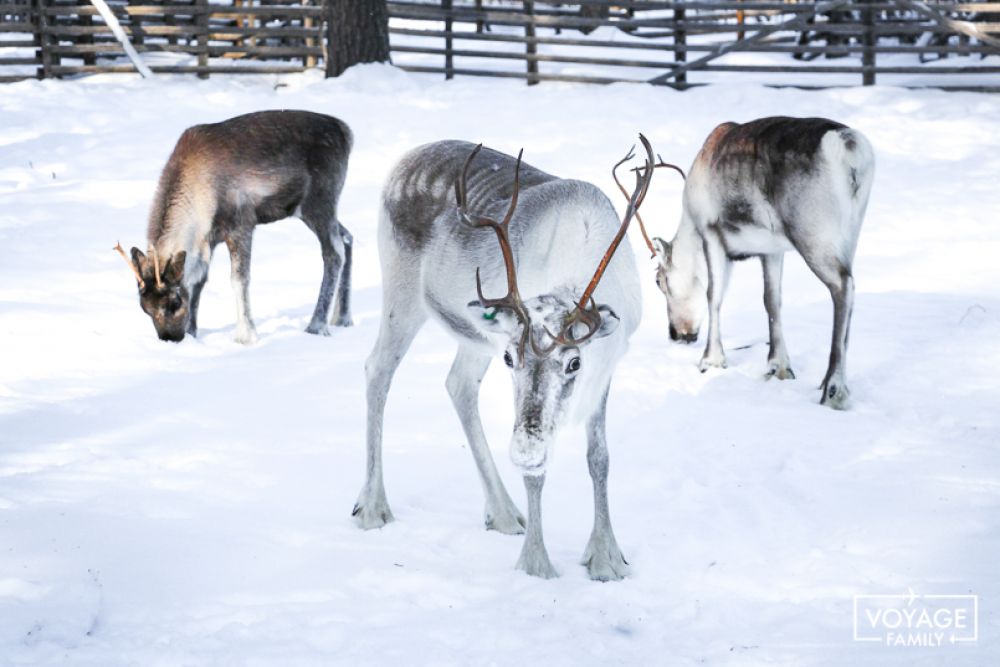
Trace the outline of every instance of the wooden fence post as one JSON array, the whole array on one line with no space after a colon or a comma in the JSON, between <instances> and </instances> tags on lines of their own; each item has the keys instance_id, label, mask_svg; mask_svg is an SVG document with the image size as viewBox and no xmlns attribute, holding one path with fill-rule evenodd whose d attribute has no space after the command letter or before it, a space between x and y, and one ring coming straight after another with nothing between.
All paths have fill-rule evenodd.
<instances>
[{"instance_id":1,"label":"wooden fence post","mask_svg":"<svg viewBox=\"0 0 1000 667\"><path fill-rule=\"evenodd\" d=\"M303 58L303 66L306 68L312 68L317 66L317 58L313 55L308 55ZM305 28L311 29L315 27L315 22L313 17L310 15L302 18L302 27ZM307 49L316 46L316 39L312 37L308 37L303 40L304 45ZM310 6L313 4L304 0L303 1L303 6Z\"/></svg>"},{"instance_id":2,"label":"wooden fence post","mask_svg":"<svg viewBox=\"0 0 1000 667\"><path fill-rule=\"evenodd\" d=\"M34 45L36 48L35 53L35 57L39 65L36 69L36 77L40 79L44 78L44 71L41 66L43 55L43 51L41 13L41 4L39 0L31 0L31 4L33 8L30 18L32 25L32 32Z\"/></svg>"},{"instance_id":3,"label":"wooden fence post","mask_svg":"<svg viewBox=\"0 0 1000 667\"><path fill-rule=\"evenodd\" d=\"M453 0L442 0L442 9L446 12L445 21L445 30L446 34L445 41L445 78L449 80L454 78L454 60L453 51L454 41L452 35L454 24L452 15L453 5Z\"/></svg>"},{"instance_id":4,"label":"wooden fence post","mask_svg":"<svg viewBox=\"0 0 1000 667\"><path fill-rule=\"evenodd\" d=\"M537 42L535 41L536 33L534 22L534 0L524 0L523 4L524 12L528 17L528 21L525 27L526 47L526 53L529 59L527 61L528 85L535 85L540 82L537 76L538 72L538 61L530 57L537 54Z\"/></svg>"},{"instance_id":5,"label":"wooden fence post","mask_svg":"<svg viewBox=\"0 0 1000 667\"><path fill-rule=\"evenodd\" d=\"M37 10L38 31L42 65L38 72L38 77L44 79L52 76L53 56L51 50L53 39L49 31L49 18L46 13L49 4L49 0L34 0Z\"/></svg>"},{"instance_id":6,"label":"wooden fence post","mask_svg":"<svg viewBox=\"0 0 1000 667\"><path fill-rule=\"evenodd\" d=\"M81 35L74 38L74 44L80 44L91 45L95 44L95 39L93 34L88 35ZM92 15L87 14L80 14L77 18L81 27L92 27L94 24ZM85 65L96 65L96 52L92 52L83 55L83 61ZM90 0L77 0L76 5L90 7Z\"/></svg>"},{"instance_id":7,"label":"wooden fence post","mask_svg":"<svg viewBox=\"0 0 1000 667\"><path fill-rule=\"evenodd\" d=\"M203 68L198 73L199 79L209 79L209 73L207 70L209 64L208 49L209 11L210 9L207 0L196 0L195 8L196 14L196 18L198 54L197 60L199 68Z\"/></svg>"},{"instance_id":8,"label":"wooden fence post","mask_svg":"<svg viewBox=\"0 0 1000 667\"><path fill-rule=\"evenodd\" d=\"M862 55L863 77L863 85L868 86L875 84L876 37L875 32L875 13L873 9L869 7L863 10L864 29L863 42L864 49Z\"/></svg>"},{"instance_id":9,"label":"wooden fence post","mask_svg":"<svg viewBox=\"0 0 1000 667\"><path fill-rule=\"evenodd\" d=\"M674 34L674 42L675 46L674 57L675 62L685 63L687 61L686 40L686 30L683 24L686 19L686 12L684 8L674 10L673 14ZM687 74L685 72L676 77L677 88L682 89L686 88L687 82Z\"/></svg>"}]
</instances>

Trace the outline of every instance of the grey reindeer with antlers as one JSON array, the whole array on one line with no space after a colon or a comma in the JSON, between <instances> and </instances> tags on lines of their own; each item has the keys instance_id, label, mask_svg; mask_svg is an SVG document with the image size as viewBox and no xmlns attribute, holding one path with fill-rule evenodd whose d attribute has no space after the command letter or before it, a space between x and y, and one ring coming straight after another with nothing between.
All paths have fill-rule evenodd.
<instances>
[{"instance_id":1,"label":"grey reindeer with antlers","mask_svg":"<svg viewBox=\"0 0 1000 667\"><path fill-rule=\"evenodd\" d=\"M377 342L367 361L367 478L353 513L362 528L377 528L394 519L385 496L381 451L384 409L393 374L427 317L436 318L460 345L445 384L466 434L485 491L485 527L509 534L527 533L517 566L529 574L547 578L557 576L544 546L541 521L541 495L556 433L570 418L586 420L589 468L594 488L595 512L593 530L582 561L593 580L620 580L629 571L611 527L607 495L608 455L604 428L610 380L641 318L640 290L634 256L629 246L619 247L628 225L647 190L653 173L651 150L643 137L648 157L645 170L640 171L623 221L600 189L590 183L554 177L505 154L461 141L441 141L412 150L395 166L384 187L379 236L383 281L383 311ZM494 355L500 353L510 371L514 386L515 420L510 445L510 457L523 474L528 500L527 523L516 508L499 477L486 440L478 409L479 385Z\"/></svg>"}]
</instances>

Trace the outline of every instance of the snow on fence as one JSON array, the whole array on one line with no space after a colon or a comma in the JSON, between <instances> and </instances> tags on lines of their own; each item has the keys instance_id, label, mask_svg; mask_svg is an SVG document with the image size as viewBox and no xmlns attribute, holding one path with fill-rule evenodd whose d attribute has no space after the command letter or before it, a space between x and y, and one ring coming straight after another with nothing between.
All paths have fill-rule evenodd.
<instances>
[{"instance_id":1,"label":"snow on fence","mask_svg":"<svg viewBox=\"0 0 1000 667\"><path fill-rule=\"evenodd\" d=\"M605 83L636 80L681 88L719 80L719 73L753 73L755 81L777 85L817 86L871 84L885 75L900 84L1000 91L1000 0L977 2L921 2L914 0L825 0L804 2L772 0L578 0L573 3L537 0L389 0L392 60L405 70L455 76L490 76L525 79L529 84L548 80ZM324 0L175 0L108 1L125 34L154 72L194 73L205 78L213 73L293 73L326 62L326 47L337 38L337 25L330 25ZM0 81L94 73L135 71L110 29L88 0L0 0Z\"/></svg>"}]
</instances>

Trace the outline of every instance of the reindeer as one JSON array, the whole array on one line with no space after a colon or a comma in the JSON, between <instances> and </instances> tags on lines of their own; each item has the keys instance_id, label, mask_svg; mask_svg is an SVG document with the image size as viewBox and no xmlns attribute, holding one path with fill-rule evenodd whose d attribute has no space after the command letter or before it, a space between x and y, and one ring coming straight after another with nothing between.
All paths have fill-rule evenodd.
<instances>
[{"instance_id":1,"label":"reindeer","mask_svg":"<svg viewBox=\"0 0 1000 667\"><path fill-rule=\"evenodd\" d=\"M384 490L381 449L384 409L393 374L421 326L431 316L458 342L458 351L445 384L463 427L485 491L485 527L512 535L528 531L516 567L532 575L547 578L557 576L543 544L540 501L552 444L557 432L571 416L587 420L589 470L594 486L595 514L593 530L582 561L593 580L620 580L629 569L612 532L607 501L608 457L605 432L606 402L613 372L642 316L634 255L628 247L616 251L653 175L651 167L639 178L622 223L603 192L589 183L557 178L502 153L459 141L442 141L413 149L393 169L384 188L378 238L383 278L383 312L377 341L367 361L367 476L353 513L362 529L379 528L393 519ZM514 382L515 420L509 454L523 475L528 501L527 523L514 505L497 472L483 430L478 407L479 386L494 354L501 354ZM500 292L504 274L507 293L498 299L484 296Z\"/></svg>"},{"instance_id":2,"label":"reindeer","mask_svg":"<svg viewBox=\"0 0 1000 667\"><path fill-rule=\"evenodd\" d=\"M294 216L300 217L319 239L324 268L318 301L306 332L328 336L329 309L336 289L336 326L350 326L350 284L353 237L337 219L336 209L345 178L353 136L347 125L334 117L303 111L265 111L243 115L219 123L190 127L181 136L160 177L148 224L148 256L133 246L130 259L119 246L115 248L129 264L137 280L141 307L152 319L159 339L178 342L187 334L196 335L198 306L215 246L225 241L231 257L231 278L236 297L237 315L236 342L252 344L258 337L251 317L248 292L251 245L254 226Z\"/></svg>"},{"instance_id":3,"label":"reindeer","mask_svg":"<svg viewBox=\"0 0 1000 667\"><path fill-rule=\"evenodd\" d=\"M725 123L714 128L693 163L684 186L682 219L671 243L657 237L649 246L658 260L657 284L666 297L671 340L696 342L707 305L709 320L707 346L698 368L703 372L710 368L727 366L721 341L719 312L732 261L760 256L764 279L764 302L770 325L769 377L794 378L782 332L780 308L783 254L794 248L830 292L834 307L832 344L828 369L821 385L822 403L837 409L846 409L849 395L845 379L845 363L854 292L852 263L875 172L872 146L861 133L834 121L820 118L767 117L743 124Z\"/></svg>"}]
</instances>

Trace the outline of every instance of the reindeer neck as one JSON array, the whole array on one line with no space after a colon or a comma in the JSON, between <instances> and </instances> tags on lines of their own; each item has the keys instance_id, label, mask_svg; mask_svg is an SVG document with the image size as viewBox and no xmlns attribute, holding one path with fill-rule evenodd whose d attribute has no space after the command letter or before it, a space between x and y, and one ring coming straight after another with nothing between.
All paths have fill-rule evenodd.
<instances>
[{"instance_id":1,"label":"reindeer neck","mask_svg":"<svg viewBox=\"0 0 1000 667\"><path fill-rule=\"evenodd\" d=\"M204 179L198 183L196 178L185 182L171 183L165 188L162 182L150 218L148 236L149 247L155 250L163 263L181 251L186 252L185 273L185 284L189 288L206 277L212 252L212 230L216 209L216 200L209 184L211 179Z\"/></svg>"},{"instance_id":2,"label":"reindeer neck","mask_svg":"<svg viewBox=\"0 0 1000 667\"><path fill-rule=\"evenodd\" d=\"M673 253L679 253L685 256L703 256L704 252L702 237L690 216L684 214L680 224L671 244L674 249Z\"/></svg>"}]
</instances>

